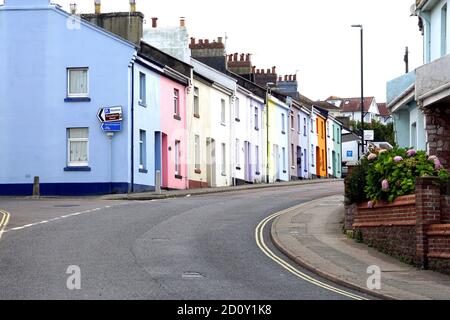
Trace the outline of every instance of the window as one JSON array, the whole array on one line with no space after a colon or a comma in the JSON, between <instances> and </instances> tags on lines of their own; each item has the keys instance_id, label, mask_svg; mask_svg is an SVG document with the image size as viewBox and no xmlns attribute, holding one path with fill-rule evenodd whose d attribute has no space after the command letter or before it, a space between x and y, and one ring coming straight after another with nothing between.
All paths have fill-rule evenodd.
<instances>
[{"instance_id":1,"label":"window","mask_svg":"<svg viewBox=\"0 0 450 320\"><path fill-rule=\"evenodd\" d=\"M324 124L325 123L321 122L321 138L323 139L325 137L324 130Z\"/></svg>"},{"instance_id":2,"label":"window","mask_svg":"<svg viewBox=\"0 0 450 320\"><path fill-rule=\"evenodd\" d=\"M315 164L314 158L315 160L314 155L314 145L311 145L311 166L314 167L314 162Z\"/></svg>"},{"instance_id":3,"label":"window","mask_svg":"<svg viewBox=\"0 0 450 320\"><path fill-rule=\"evenodd\" d=\"M286 173L286 149L284 146L282 149L282 154L283 168L283 172Z\"/></svg>"},{"instance_id":4,"label":"window","mask_svg":"<svg viewBox=\"0 0 450 320\"><path fill-rule=\"evenodd\" d=\"M235 157L236 167L239 168L240 168L240 140L238 139L236 139L235 150Z\"/></svg>"},{"instance_id":5,"label":"window","mask_svg":"<svg viewBox=\"0 0 450 320\"><path fill-rule=\"evenodd\" d=\"M291 157L292 165L293 167L296 162L296 160L295 153L294 144L291 144Z\"/></svg>"},{"instance_id":6,"label":"window","mask_svg":"<svg viewBox=\"0 0 450 320\"><path fill-rule=\"evenodd\" d=\"M314 121L315 120L311 119L311 124L310 122L311 128L311 133L315 132L314 131Z\"/></svg>"},{"instance_id":7,"label":"window","mask_svg":"<svg viewBox=\"0 0 450 320\"><path fill-rule=\"evenodd\" d=\"M441 56L443 56L447 54L447 4L446 4L442 7L441 14Z\"/></svg>"},{"instance_id":8,"label":"window","mask_svg":"<svg viewBox=\"0 0 450 320\"><path fill-rule=\"evenodd\" d=\"M299 135L301 131L301 118L299 113L297 116L297 129Z\"/></svg>"},{"instance_id":9,"label":"window","mask_svg":"<svg viewBox=\"0 0 450 320\"><path fill-rule=\"evenodd\" d=\"M141 170L145 170L146 168L146 131L142 130L140 130L139 133L139 158L140 160L139 165L139 169Z\"/></svg>"},{"instance_id":10,"label":"window","mask_svg":"<svg viewBox=\"0 0 450 320\"><path fill-rule=\"evenodd\" d=\"M332 127L333 133L332 134L332 138L334 142L335 140L335 127L333 123Z\"/></svg>"},{"instance_id":11,"label":"window","mask_svg":"<svg viewBox=\"0 0 450 320\"><path fill-rule=\"evenodd\" d=\"M327 120L327 125L326 130L327 128L327 136L329 139L330 135L330 130L329 123Z\"/></svg>"},{"instance_id":12,"label":"window","mask_svg":"<svg viewBox=\"0 0 450 320\"><path fill-rule=\"evenodd\" d=\"M411 138L410 144L413 149L417 148L417 123L415 122L411 124L411 128L410 132Z\"/></svg>"},{"instance_id":13,"label":"window","mask_svg":"<svg viewBox=\"0 0 450 320\"><path fill-rule=\"evenodd\" d=\"M194 115L195 117L199 117L200 113L199 96L199 88L195 87L194 88Z\"/></svg>"},{"instance_id":14,"label":"window","mask_svg":"<svg viewBox=\"0 0 450 320\"><path fill-rule=\"evenodd\" d=\"M339 128L337 128L337 138L336 139L338 144L341 143L341 139L340 141L341 136L341 132Z\"/></svg>"},{"instance_id":15,"label":"window","mask_svg":"<svg viewBox=\"0 0 450 320\"><path fill-rule=\"evenodd\" d=\"M259 146L255 146L255 151L256 155L255 153L256 165L256 174L260 174L260 161Z\"/></svg>"},{"instance_id":16,"label":"window","mask_svg":"<svg viewBox=\"0 0 450 320\"><path fill-rule=\"evenodd\" d=\"M254 110L254 116L255 126L255 130L259 130L259 112L258 107L255 107Z\"/></svg>"},{"instance_id":17,"label":"window","mask_svg":"<svg viewBox=\"0 0 450 320\"><path fill-rule=\"evenodd\" d=\"M329 169L331 169L331 165L330 160L331 162L331 156L330 158L331 152L329 147L328 150L327 156L328 154L327 160L327 164Z\"/></svg>"},{"instance_id":18,"label":"window","mask_svg":"<svg viewBox=\"0 0 450 320\"><path fill-rule=\"evenodd\" d=\"M179 118L180 117L180 113L179 96L179 91L178 89L174 89L174 112L175 116Z\"/></svg>"},{"instance_id":19,"label":"window","mask_svg":"<svg viewBox=\"0 0 450 320\"><path fill-rule=\"evenodd\" d=\"M322 150L321 153L322 157L321 158L321 164L322 170L325 170L325 157L324 150Z\"/></svg>"},{"instance_id":20,"label":"window","mask_svg":"<svg viewBox=\"0 0 450 320\"><path fill-rule=\"evenodd\" d=\"M88 150L89 145L88 140L88 128L71 128L67 130L68 144L68 167L87 167L88 165L89 154Z\"/></svg>"},{"instance_id":21,"label":"window","mask_svg":"<svg viewBox=\"0 0 450 320\"><path fill-rule=\"evenodd\" d=\"M235 101L235 117L236 121L240 121L240 103L239 98L236 98Z\"/></svg>"},{"instance_id":22,"label":"window","mask_svg":"<svg viewBox=\"0 0 450 320\"><path fill-rule=\"evenodd\" d=\"M319 135L319 121L320 120L316 119L316 134Z\"/></svg>"},{"instance_id":23,"label":"window","mask_svg":"<svg viewBox=\"0 0 450 320\"><path fill-rule=\"evenodd\" d=\"M221 155L222 156L221 167L222 175L225 176L226 176L226 144L224 143L223 142L221 146L222 150Z\"/></svg>"},{"instance_id":24,"label":"window","mask_svg":"<svg viewBox=\"0 0 450 320\"><path fill-rule=\"evenodd\" d=\"M195 136L194 144L195 154L195 169L197 172L201 170L200 163L201 159L200 158L200 136L196 135Z\"/></svg>"},{"instance_id":25,"label":"window","mask_svg":"<svg viewBox=\"0 0 450 320\"><path fill-rule=\"evenodd\" d=\"M308 172L307 165L307 153L305 150L304 155L304 172Z\"/></svg>"},{"instance_id":26,"label":"window","mask_svg":"<svg viewBox=\"0 0 450 320\"><path fill-rule=\"evenodd\" d=\"M308 119L304 118L304 136L308 135L307 134L307 120Z\"/></svg>"},{"instance_id":27,"label":"window","mask_svg":"<svg viewBox=\"0 0 450 320\"><path fill-rule=\"evenodd\" d=\"M180 154L181 150L180 149L180 141L175 141L175 175L177 178L181 176L181 171Z\"/></svg>"},{"instance_id":28,"label":"window","mask_svg":"<svg viewBox=\"0 0 450 320\"><path fill-rule=\"evenodd\" d=\"M224 99L221 99L221 124L224 125L226 124L226 103Z\"/></svg>"},{"instance_id":29,"label":"window","mask_svg":"<svg viewBox=\"0 0 450 320\"><path fill-rule=\"evenodd\" d=\"M146 104L146 76L144 73L140 72L139 77L139 104L145 106Z\"/></svg>"},{"instance_id":30,"label":"window","mask_svg":"<svg viewBox=\"0 0 450 320\"><path fill-rule=\"evenodd\" d=\"M285 134L286 133L285 118L285 114L283 113L281 114L282 118L281 117L282 125L282 134Z\"/></svg>"},{"instance_id":31,"label":"window","mask_svg":"<svg viewBox=\"0 0 450 320\"><path fill-rule=\"evenodd\" d=\"M88 68L67 68L68 76L68 97L88 97L89 93L88 88Z\"/></svg>"},{"instance_id":32,"label":"window","mask_svg":"<svg viewBox=\"0 0 450 320\"><path fill-rule=\"evenodd\" d=\"M294 114L291 114L291 130L295 130L295 127Z\"/></svg>"}]
</instances>

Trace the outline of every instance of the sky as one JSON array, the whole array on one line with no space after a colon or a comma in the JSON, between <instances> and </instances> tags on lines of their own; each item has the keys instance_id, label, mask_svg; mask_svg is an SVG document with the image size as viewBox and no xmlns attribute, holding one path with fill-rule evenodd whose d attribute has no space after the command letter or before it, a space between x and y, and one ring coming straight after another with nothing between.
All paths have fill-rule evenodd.
<instances>
[{"instance_id":1,"label":"sky","mask_svg":"<svg viewBox=\"0 0 450 320\"><path fill-rule=\"evenodd\" d=\"M253 63L258 68L266 69L276 66L279 75L297 74L300 92L313 100L323 100L332 95L343 97L360 97L360 34L358 28L351 28L351 24L362 24L364 28L364 96L375 96L378 102L384 102L386 98L386 82L403 74L405 70L403 59L405 47L409 46L410 56L410 71L421 65L423 60L422 37L418 27L417 17L410 17L410 8L414 0L273 0L246 1L240 0L182 0L162 1L136 0L138 10L146 15L146 28L151 26L151 17L158 17L159 26L178 26L180 16L186 17L186 23L190 36L199 39L215 39L220 36L227 38L227 53L251 53ZM79 13L94 12L94 0L51 0L69 11L69 3L77 3ZM102 11L126 11L130 8L128 0L102 0Z\"/></svg>"}]
</instances>

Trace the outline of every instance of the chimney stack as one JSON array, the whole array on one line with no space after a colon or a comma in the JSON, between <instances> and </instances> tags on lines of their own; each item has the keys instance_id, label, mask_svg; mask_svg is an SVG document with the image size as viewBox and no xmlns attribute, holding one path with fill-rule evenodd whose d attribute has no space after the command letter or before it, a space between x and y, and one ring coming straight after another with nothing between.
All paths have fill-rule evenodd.
<instances>
[{"instance_id":1,"label":"chimney stack","mask_svg":"<svg viewBox=\"0 0 450 320\"><path fill-rule=\"evenodd\" d=\"M272 74L276 74L276 68L274 65L272 68Z\"/></svg>"},{"instance_id":2,"label":"chimney stack","mask_svg":"<svg viewBox=\"0 0 450 320\"><path fill-rule=\"evenodd\" d=\"M152 28L157 28L157 22L158 18L156 17L151 18L152 20Z\"/></svg>"},{"instance_id":3,"label":"chimney stack","mask_svg":"<svg viewBox=\"0 0 450 320\"><path fill-rule=\"evenodd\" d=\"M136 12L136 0L131 0L129 1L130 5L130 12L132 13Z\"/></svg>"},{"instance_id":4,"label":"chimney stack","mask_svg":"<svg viewBox=\"0 0 450 320\"><path fill-rule=\"evenodd\" d=\"M101 0L95 0L95 14L101 14Z\"/></svg>"},{"instance_id":5,"label":"chimney stack","mask_svg":"<svg viewBox=\"0 0 450 320\"><path fill-rule=\"evenodd\" d=\"M72 15L75 15L77 10L77 4L75 3L71 4L70 5L70 10Z\"/></svg>"},{"instance_id":6,"label":"chimney stack","mask_svg":"<svg viewBox=\"0 0 450 320\"><path fill-rule=\"evenodd\" d=\"M180 17L180 26L181 28L185 28L186 24L186 22L185 17Z\"/></svg>"}]
</instances>

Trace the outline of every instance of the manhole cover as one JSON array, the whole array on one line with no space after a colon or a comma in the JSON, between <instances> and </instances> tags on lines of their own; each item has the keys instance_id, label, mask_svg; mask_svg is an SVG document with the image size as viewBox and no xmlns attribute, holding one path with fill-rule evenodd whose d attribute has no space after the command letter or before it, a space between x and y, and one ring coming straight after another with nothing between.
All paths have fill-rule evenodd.
<instances>
[{"instance_id":1,"label":"manhole cover","mask_svg":"<svg viewBox=\"0 0 450 320\"><path fill-rule=\"evenodd\" d=\"M53 207L58 208L66 208L79 207L79 205L56 205Z\"/></svg>"},{"instance_id":2,"label":"manhole cover","mask_svg":"<svg viewBox=\"0 0 450 320\"><path fill-rule=\"evenodd\" d=\"M195 272L185 272L182 274L182 278L185 279L200 279L205 278L204 276L199 273Z\"/></svg>"}]
</instances>

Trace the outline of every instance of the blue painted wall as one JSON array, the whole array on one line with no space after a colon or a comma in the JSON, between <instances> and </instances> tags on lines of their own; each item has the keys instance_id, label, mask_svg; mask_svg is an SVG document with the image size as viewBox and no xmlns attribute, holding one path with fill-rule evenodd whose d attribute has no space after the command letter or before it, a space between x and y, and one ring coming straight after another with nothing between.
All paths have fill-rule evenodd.
<instances>
[{"instance_id":1,"label":"blue painted wall","mask_svg":"<svg viewBox=\"0 0 450 320\"><path fill-rule=\"evenodd\" d=\"M131 70L129 66L135 52L134 46L85 23L70 20L67 14L44 1L24 0L8 0L0 10L0 42L2 46L0 53L0 145L3 153L0 159L0 194L28 194L34 176L40 176L43 194L82 194L80 187L88 193L103 193L111 191L125 192L130 182L130 124ZM67 142L66 129L76 127L89 127L89 166L92 171L78 172L66 172L67 160ZM67 67L89 67L89 82L90 102L65 102L67 87ZM124 113L123 131L109 140L100 128L96 115L99 107L122 106ZM45 9L31 10L37 5L46 5ZM10 8L20 3L21 7L11 11Z\"/></svg>"}]
</instances>

